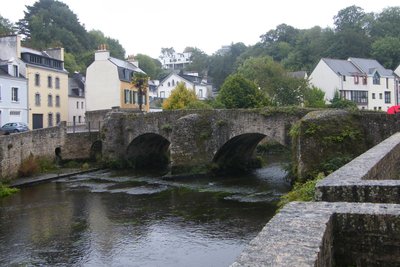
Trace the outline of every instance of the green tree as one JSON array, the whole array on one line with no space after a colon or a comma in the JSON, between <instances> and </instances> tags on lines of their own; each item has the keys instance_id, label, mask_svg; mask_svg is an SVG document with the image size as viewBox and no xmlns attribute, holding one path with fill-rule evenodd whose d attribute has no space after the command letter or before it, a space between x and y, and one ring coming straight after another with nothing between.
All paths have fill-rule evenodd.
<instances>
[{"instance_id":1,"label":"green tree","mask_svg":"<svg viewBox=\"0 0 400 267\"><path fill-rule=\"evenodd\" d=\"M15 32L14 28L14 24L7 19L3 17L0 14L0 35L7 35L14 34Z\"/></svg>"},{"instance_id":2,"label":"green tree","mask_svg":"<svg viewBox=\"0 0 400 267\"><path fill-rule=\"evenodd\" d=\"M304 105L305 107L318 108L322 108L326 107L325 101L324 96L325 98L325 93L319 88L312 86L311 88L307 88L304 92Z\"/></svg>"},{"instance_id":3,"label":"green tree","mask_svg":"<svg viewBox=\"0 0 400 267\"><path fill-rule=\"evenodd\" d=\"M387 68L392 70L396 69L400 62L400 37L391 37L387 36L389 37L384 37L376 40L372 45L372 56Z\"/></svg>"},{"instance_id":4,"label":"green tree","mask_svg":"<svg viewBox=\"0 0 400 267\"><path fill-rule=\"evenodd\" d=\"M154 59L149 56L142 54L138 54L134 57L139 63L139 67L145 72L146 72L148 76L152 79L161 79L165 74L165 70L163 70L161 64L158 60Z\"/></svg>"},{"instance_id":5,"label":"green tree","mask_svg":"<svg viewBox=\"0 0 400 267\"><path fill-rule=\"evenodd\" d=\"M227 108L252 108L259 107L263 99L262 95L257 87L255 83L245 78L239 74L233 74L228 77L223 84L221 88L217 97L217 101L221 103Z\"/></svg>"},{"instance_id":6,"label":"green tree","mask_svg":"<svg viewBox=\"0 0 400 267\"><path fill-rule=\"evenodd\" d=\"M192 53L191 57L192 63L188 65L185 69L186 71L195 72L196 72L203 76L208 74L208 70L209 60L209 56L201 50L195 47L186 47L184 51L185 52L190 52Z\"/></svg>"},{"instance_id":7,"label":"green tree","mask_svg":"<svg viewBox=\"0 0 400 267\"><path fill-rule=\"evenodd\" d=\"M394 37L400 37L400 6L395 7L389 7L385 9L380 13L376 15L376 19L372 22L371 29L371 35L373 38Z\"/></svg>"},{"instance_id":8,"label":"green tree","mask_svg":"<svg viewBox=\"0 0 400 267\"><path fill-rule=\"evenodd\" d=\"M186 108L191 105L195 105L194 103L198 101L195 93L193 90L187 89L184 83L178 83L178 85L172 90L171 94L168 98L164 100L162 107L166 110L182 109Z\"/></svg>"}]
</instances>

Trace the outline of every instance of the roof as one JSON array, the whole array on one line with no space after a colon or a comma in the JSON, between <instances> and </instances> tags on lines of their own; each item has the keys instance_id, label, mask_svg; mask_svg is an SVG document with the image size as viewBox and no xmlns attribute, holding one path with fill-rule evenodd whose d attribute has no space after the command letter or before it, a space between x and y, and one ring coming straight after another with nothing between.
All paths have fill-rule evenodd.
<instances>
[{"instance_id":1,"label":"roof","mask_svg":"<svg viewBox=\"0 0 400 267\"><path fill-rule=\"evenodd\" d=\"M362 75L363 73L353 64L350 61L346 60L336 59L324 58L322 59L336 74L349 76L356 75Z\"/></svg>"},{"instance_id":2,"label":"roof","mask_svg":"<svg viewBox=\"0 0 400 267\"><path fill-rule=\"evenodd\" d=\"M50 57L47 53L43 52L33 49L25 47L21 47L21 53L29 53L38 55L46 57Z\"/></svg>"},{"instance_id":3,"label":"roof","mask_svg":"<svg viewBox=\"0 0 400 267\"><path fill-rule=\"evenodd\" d=\"M382 76L393 76L393 71L388 69L385 69L378 61L374 59L354 58L350 57L348 60L354 64L365 73L371 75L376 71Z\"/></svg>"},{"instance_id":4,"label":"roof","mask_svg":"<svg viewBox=\"0 0 400 267\"><path fill-rule=\"evenodd\" d=\"M136 72L145 73L145 72L133 64L129 62L115 58L111 57L109 59L112 63L121 68L123 68L131 70Z\"/></svg>"}]
</instances>

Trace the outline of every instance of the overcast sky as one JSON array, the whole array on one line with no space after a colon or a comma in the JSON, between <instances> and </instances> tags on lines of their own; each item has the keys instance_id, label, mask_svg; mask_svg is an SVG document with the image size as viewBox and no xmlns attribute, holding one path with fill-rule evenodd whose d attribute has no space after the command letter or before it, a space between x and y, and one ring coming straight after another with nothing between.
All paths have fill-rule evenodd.
<instances>
[{"instance_id":1,"label":"overcast sky","mask_svg":"<svg viewBox=\"0 0 400 267\"><path fill-rule=\"evenodd\" d=\"M386 7L400 6L399 0L352 0L335 0L331 1L317 0L306 0L300 1L278 0L274 1L262 0L150 0L117 0L109 1L61 0L68 5L88 31L94 29L102 31L105 35L118 40L126 50L127 55L141 53L155 58L159 56L162 47L174 47L176 52L182 52L185 47L189 46L196 47L211 55L223 45L239 42L249 45L253 45L260 40L260 36L280 24L285 23L299 29L307 29L317 25L323 27L333 27L333 18L340 10L352 5L360 6L366 12L380 13ZM0 11L0 15L14 22L22 18L27 5L32 5L36 0L2 0Z\"/></svg>"}]
</instances>

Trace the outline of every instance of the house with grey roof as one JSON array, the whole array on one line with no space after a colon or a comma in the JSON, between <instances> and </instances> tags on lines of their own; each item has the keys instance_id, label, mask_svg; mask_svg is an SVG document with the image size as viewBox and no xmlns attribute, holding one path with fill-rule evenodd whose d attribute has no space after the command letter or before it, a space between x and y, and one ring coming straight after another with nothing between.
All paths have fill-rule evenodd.
<instances>
[{"instance_id":1,"label":"house with grey roof","mask_svg":"<svg viewBox=\"0 0 400 267\"><path fill-rule=\"evenodd\" d=\"M15 59L5 60L0 60L0 127L6 123L13 122L21 122L28 123L28 103L27 80L24 76L20 71L18 63Z\"/></svg>"},{"instance_id":2,"label":"house with grey roof","mask_svg":"<svg viewBox=\"0 0 400 267\"><path fill-rule=\"evenodd\" d=\"M322 58L313 71L310 76L310 83L319 88L325 92L325 98L327 102L333 99L335 92L338 92L342 98L350 100L356 103L359 109L380 110L387 111L388 107L399 104L399 97L398 78L392 70L386 69L377 61L373 59L355 58L350 57L348 60L333 59L327 58Z\"/></svg>"},{"instance_id":3,"label":"house with grey roof","mask_svg":"<svg viewBox=\"0 0 400 267\"><path fill-rule=\"evenodd\" d=\"M85 95L86 101L86 111L103 110L110 109L113 107L119 107L123 109L139 110L141 106L143 111L149 111L149 89L140 90L131 83L133 77L135 73L145 73L139 67L137 63L132 57L127 60L118 59L110 56L110 53L105 46L101 46L99 50L95 52L95 59L88 67L86 73Z\"/></svg>"},{"instance_id":4,"label":"house with grey roof","mask_svg":"<svg viewBox=\"0 0 400 267\"><path fill-rule=\"evenodd\" d=\"M194 91L196 95L199 100L204 100L212 96L212 85L205 80L201 77L195 74L179 74L172 72L160 82L157 89L158 97L163 98L168 98L171 94L172 90L175 89L178 83L184 83L185 87Z\"/></svg>"}]
</instances>

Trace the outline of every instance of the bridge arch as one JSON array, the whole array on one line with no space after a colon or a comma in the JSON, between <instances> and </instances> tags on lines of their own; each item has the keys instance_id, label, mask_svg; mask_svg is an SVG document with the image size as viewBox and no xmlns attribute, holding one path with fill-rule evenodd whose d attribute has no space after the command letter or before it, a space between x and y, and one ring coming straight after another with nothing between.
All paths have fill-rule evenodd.
<instances>
[{"instance_id":1,"label":"bridge arch","mask_svg":"<svg viewBox=\"0 0 400 267\"><path fill-rule=\"evenodd\" d=\"M127 148L126 153L126 159L130 165L136 168L163 169L167 167L169 163L169 151L170 141L161 135L154 133L145 133L138 136L131 141Z\"/></svg>"},{"instance_id":2,"label":"bridge arch","mask_svg":"<svg viewBox=\"0 0 400 267\"><path fill-rule=\"evenodd\" d=\"M103 145L101 140L97 140L93 142L90 148L90 159L93 160L97 160L101 158L102 154L102 145Z\"/></svg>"},{"instance_id":3,"label":"bridge arch","mask_svg":"<svg viewBox=\"0 0 400 267\"><path fill-rule=\"evenodd\" d=\"M218 172L229 172L236 171L245 170L252 166L252 163L254 163L254 151L260 141L266 137L266 134L256 133L244 133L236 136L230 139L221 146L213 158L213 163L217 165Z\"/></svg>"}]
</instances>

